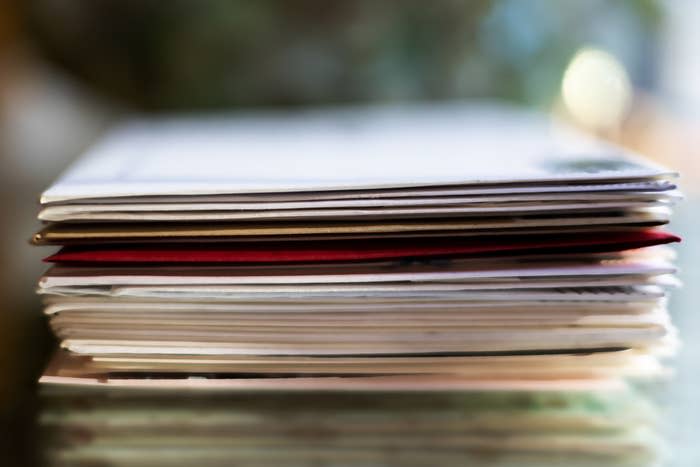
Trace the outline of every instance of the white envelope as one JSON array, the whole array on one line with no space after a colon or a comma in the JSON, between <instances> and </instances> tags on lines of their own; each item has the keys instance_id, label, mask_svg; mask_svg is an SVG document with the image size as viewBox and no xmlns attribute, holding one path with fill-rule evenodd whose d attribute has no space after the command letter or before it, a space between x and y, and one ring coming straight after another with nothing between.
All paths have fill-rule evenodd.
<instances>
[{"instance_id":1,"label":"white envelope","mask_svg":"<svg viewBox=\"0 0 700 467\"><path fill-rule=\"evenodd\" d=\"M506 106L473 106L457 104L407 106L383 106L325 111L305 111L281 114L234 115L227 117L163 118L130 122L116 129L90 151L41 196L42 203L100 198L181 195L231 195L247 193L279 193L445 186L476 187L483 185L602 181L609 182L635 182L672 176L671 171L640 159L619 148L584 137L556 124L545 117Z\"/></svg>"}]
</instances>

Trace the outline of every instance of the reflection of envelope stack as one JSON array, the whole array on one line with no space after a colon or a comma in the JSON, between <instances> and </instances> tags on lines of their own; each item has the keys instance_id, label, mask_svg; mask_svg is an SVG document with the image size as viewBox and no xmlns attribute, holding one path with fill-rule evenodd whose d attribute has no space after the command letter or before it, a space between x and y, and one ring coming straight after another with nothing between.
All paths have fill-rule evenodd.
<instances>
[{"instance_id":1,"label":"reflection of envelope stack","mask_svg":"<svg viewBox=\"0 0 700 467\"><path fill-rule=\"evenodd\" d=\"M670 172L532 115L507 108L450 106L388 107L220 118L143 120L121 127L106 138L43 194L40 218L48 223L34 238L34 243L64 246L46 260L53 264L38 284L52 326L62 346L41 380L46 383L150 388L197 387L254 390L480 390L537 391L618 389L626 378L658 375L663 369L658 358L674 345L674 333L665 308L666 289L675 284L672 252L663 245L679 239L662 229L678 196Z\"/></svg>"},{"instance_id":2,"label":"reflection of envelope stack","mask_svg":"<svg viewBox=\"0 0 700 467\"><path fill-rule=\"evenodd\" d=\"M457 393L296 393L234 394L218 391L191 391L184 397L171 391L129 391L64 387L46 391L41 419L43 430L61 434L44 448L48 465L73 466L281 466L430 466L538 467L569 466L636 467L657 465L659 446L652 431L659 414L648 400L633 390L607 391L500 391Z\"/></svg>"}]
</instances>

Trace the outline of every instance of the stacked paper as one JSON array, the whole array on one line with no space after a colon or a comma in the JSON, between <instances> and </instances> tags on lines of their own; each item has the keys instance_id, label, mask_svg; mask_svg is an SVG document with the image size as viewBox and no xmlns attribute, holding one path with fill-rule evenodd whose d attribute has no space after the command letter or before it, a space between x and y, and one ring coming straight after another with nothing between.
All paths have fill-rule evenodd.
<instances>
[{"instance_id":1,"label":"stacked paper","mask_svg":"<svg viewBox=\"0 0 700 467\"><path fill-rule=\"evenodd\" d=\"M589 140L539 116L499 106L444 105L427 107L388 107L223 117L157 119L132 122L112 132L42 195L39 218L47 223L33 242L62 246L46 260L53 264L38 283L52 327L62 346L41 380L45 383L171 389L177 387L225 388L242 390L475 391L493 391L562 394L625 390L626 380L663 374L660 357L672 350L676 338L665 307L666 288L675 284L672 251L663 245L679 239L662 228L678 195L672 173L601 142Z\"/></svg>"}]
</instances>

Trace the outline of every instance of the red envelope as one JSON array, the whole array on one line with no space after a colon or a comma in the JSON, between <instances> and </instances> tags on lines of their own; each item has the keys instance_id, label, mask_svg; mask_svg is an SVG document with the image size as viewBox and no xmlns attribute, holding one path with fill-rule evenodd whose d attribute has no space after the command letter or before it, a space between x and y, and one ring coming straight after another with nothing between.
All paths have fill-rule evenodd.
<instances>
[{"instance_id":1,"label":"red envelope","mask_svg":"<svg viewBox=\"0 0 700 467\"><path fill-rule=\"evenodd\" d=\"M480 257L487 256L552 253L575 253L617 251L644 247L681 241L679 237L664 231L648 230L535 235L527 236L418 238L412 239L335 240L298 242L216 243L193 243L134 245L93 245L64 247L57 253L46 258L46 262L99 263L284 263L307 262L356 261L391 259L435 257Z\"/></svg>"}]
</instances>

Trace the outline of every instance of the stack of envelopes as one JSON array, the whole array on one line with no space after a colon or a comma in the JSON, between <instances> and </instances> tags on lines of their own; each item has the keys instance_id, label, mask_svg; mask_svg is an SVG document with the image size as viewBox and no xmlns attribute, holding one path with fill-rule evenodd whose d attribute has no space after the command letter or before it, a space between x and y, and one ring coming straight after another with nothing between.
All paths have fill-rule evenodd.
<instances>
[{"instance_id":1,"label":"stack of envelopes","mask_svg":"<svg viewBox=\"0 0 700 467\"><path fill-rule=\"evenodd\" d=\"M665 306L666 287L674 284L671 250L659 245L679 241L663 227L678 196L672 173L598 141L589 140L539 116L499 106L442 105L425 107L382 107L228 117L166 118L136 121L116 129L42 194L39 218L46 223L33 242L62 246L46 260L53 264L40 280L39 291L62 349L43 378L44 382L153 386L200 385L210 387L313 389L416 389L569 388L616 384L624 377L660 372L658 356L674 345L674 334Z\"/></svg>"},{"instance_id":2,"label":"stack of envelopes","mask_svg":"<svg viewBox=\"0 0 700 467\"><path fill-rule=\"evenodd\" d=\"M54 451L65 465L130 462L156 466L155 452L164 465L225 465L235 458L243 465L370 465L432 465L484 458L498 465L583 465L606 458L618 465L641 465L640 458L654 459L646 446L655 425L647 404L627 382L664 374L663 360L677 341L664 303L668 287L675 284L672 252L666 244L680 240L663 228L679 195L670 172L603 143L586 138L540 116L499 106L442 105L362 108L220 117L155 118L135 121L114 130L42 195L39 218L47 224L34 237L35 244L59 246L38 286L61 347L41 380L55 391L41 420L63 434ZM122 396L80 393L88 386L106 387L105 392L141 388ZM172 388L207 389L192 398L176 399ZM348 396L350 390L381 394Z\"/></svg>"}]
</instances>

